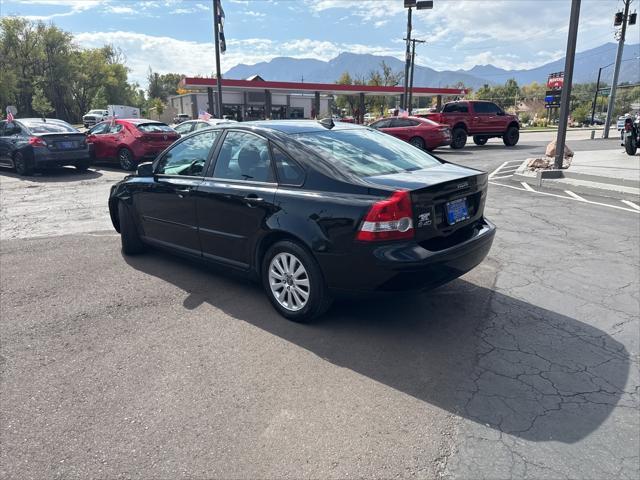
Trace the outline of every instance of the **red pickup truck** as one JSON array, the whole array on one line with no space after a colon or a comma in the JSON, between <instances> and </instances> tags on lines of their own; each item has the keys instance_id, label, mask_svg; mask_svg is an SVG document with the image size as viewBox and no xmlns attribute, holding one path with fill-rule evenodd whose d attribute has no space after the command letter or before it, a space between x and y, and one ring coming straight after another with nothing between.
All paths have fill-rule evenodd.
<instances>
[{"instance_id":1,"label":"red pickup truck","mask_svg":"<svg viewBox=\"0 0 640 480\"><path fill-rule=\"evenodd\" d=\"M437 113L429 113L424 116L440 124L448 124L451 129L451 148L458 149L465 147L467 136L473 136L473 140L476 145L484 145L491 137L501 137L506 146L515 146L519 139L519 122L517 116L506 114L496 103L485 101L458 101L445 104L441 112Z\"/></svg>"}]
</instances>

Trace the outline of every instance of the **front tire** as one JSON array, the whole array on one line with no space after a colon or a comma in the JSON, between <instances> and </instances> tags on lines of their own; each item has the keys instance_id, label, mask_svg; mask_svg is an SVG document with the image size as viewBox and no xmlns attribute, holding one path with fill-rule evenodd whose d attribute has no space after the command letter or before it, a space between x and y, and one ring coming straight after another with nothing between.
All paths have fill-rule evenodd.
<instances>
[{"instance_id":1,"label":"front tire","mask_svg":"<svg viewBox=\"0 0 640 480\"><path fill-rule=\"evenodd\" d=\"M518 143L519 137L519 129L515 126L510 126L507 130L503 136L503 143L507 146L512 147L510 146L514 146Z\"/></svg>"},{"instance_id":2,"label":"front tire","mask_svg":"<svg viewBox=\"0 0 640 480\"><path fill-rule=\"evenodd\" d=\"M270 247L263 258L262 267L262 279L263 287L267 296L274 307L281 315L290 320L303 323L311 321L326 312L332 301L317 262L307 250L295 242L289 241L280 241Z\"/></svg>"},{"instance_id":3,"label":"front tire","mask_svg":"<svg viewBox=\"0 0 640 480\"><path fill-rule=\"evenodd\" d=\"M473 136L473 141L476 145L481 146L486 144L488 140L488 137L477 136Z\"/></svg>"},{"instance_id":4,"label":"front tire","mask_svg":"<svg viewBox=\"0 0 640 480\"><path fill-rule=\"evenodd\" d=\"M118 204L118 214L121 238L122 252L127 255L134 255L142 253L146 250L146 246L140 238L133 216L129 207L124 202L120 201Z\"/></svg>"},{"instance_id":5,"label":"front tire","mask_svg":"<svg viewBox=\"0 0 640 480\"><path fill-rule=\"evenodd\" d=\"M33 166L31 165L21 152L16 152L13 157L14 166L17 174L21 176L32 176L34 172Z\"/></svg>"},{"instance_id":6,"label":"front tire","mask_svg":"<svg viewBox=\"0 0 640 480\"><path fill-rule=\"evenodd\" d=\"M625 141L625 150L628 155L633 156L636 154L638 145L637 144L637 137L634 135L631 136L626 138Z\"/></svg>"},{"instance_id":7,"label":"front tire","mask_svg":"<svg viewBox=\"0 0 640 480\"><path fill-rule=\"evenodd\" d=\"M409 140L409 143L415 147L420 149L423 150L425 149L425 143L423 139L419 137L414 137Z\"/></svg>"},{"instance_id":8,"label":"front tire","mask_svg":"<svg viewBox=\"0 0 640 480\"><path fill-rule=\"evenodd\" d=\"M453 129L452 134L452 138L450 146L453 149L462 149L466 145L467 137L467 131L463 128L459 127Z\"/></svg>"},{"instance_id":9,"label":"front tire","mask_svg":"<svg viewBox=\"0 0 640 480\"><path fill-rule=\"evenodd\" d=\"M132 153L129 149L125 148L121 148L118 152L118 158L121 168L128 171L132 171L136 169L137 163L134 158Z\"/></svg>"}]
</instances>

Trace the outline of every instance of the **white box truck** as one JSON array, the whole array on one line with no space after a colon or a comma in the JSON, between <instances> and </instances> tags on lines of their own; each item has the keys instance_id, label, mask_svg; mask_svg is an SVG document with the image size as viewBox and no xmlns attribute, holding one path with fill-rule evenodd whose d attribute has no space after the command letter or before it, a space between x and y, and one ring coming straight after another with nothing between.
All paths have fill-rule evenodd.
<instances>
[{"instance_id":1,"label":"white box truck","mask_svg":"<svg viewBox=\"0 0 640 480\"><path fill-rule=\"evenodd\" d=\"M135 107L128 106L122 105L107 105L108 117L114 116L118 119L140 118L140 109Z\"/></svg>"}]
</instances>

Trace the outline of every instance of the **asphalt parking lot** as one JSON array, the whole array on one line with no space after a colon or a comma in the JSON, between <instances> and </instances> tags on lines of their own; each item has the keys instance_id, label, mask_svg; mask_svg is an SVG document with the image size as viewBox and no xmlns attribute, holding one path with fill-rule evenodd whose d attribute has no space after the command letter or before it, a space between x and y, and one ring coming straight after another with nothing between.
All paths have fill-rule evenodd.
<instances>
[{"instance_id":1,"label":"asphalt parking lot","mask_svg":"<svg viewBox=\"0 0 640 480\"><path fill-rule=\"evenodd\" d=\"M0 422L0 478L394 478L637 478L640 469L639 370L640 214L491 184L486 214L500 229L486 262L460 279L422 296L340 301L317 324L297 325L277 316L257 286L160 252L123 258L117 234L111 229L106 203L109 187L125 173L101 166L85 175L65 168L26 180L0 170L1 383ZM516 149L506 149L498 139L460 151L438 150L444 159L491 171L506 161L542 153L550 135L524 133ZM615 143L584 140L582 133L569 141L574 150L608 148Z\"/></svg>"}]
</instances>

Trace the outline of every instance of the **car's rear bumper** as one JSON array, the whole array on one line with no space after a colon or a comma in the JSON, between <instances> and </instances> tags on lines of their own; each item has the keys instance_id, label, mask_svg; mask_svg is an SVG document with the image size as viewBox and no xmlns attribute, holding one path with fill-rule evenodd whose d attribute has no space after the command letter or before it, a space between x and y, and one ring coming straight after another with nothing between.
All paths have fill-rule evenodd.
<instances>
[{"instance_id":1,"label":"car's rear bumper","mask_svg":"<svg viewBox=\"0 0 640 480\"><path fill-rule=\"evenodd\" d=\"M329 288L341 291L418 291L431 289L448 282L462 275L481 263L490 250L495 234L496 227L488 221L483 219L474 226L467 240L442 250L430 251L415 242L406 242L374 246L360 245L350 255L316 254Z\"/></svg>"},{"instance_id":2,"label":"car's rear bumper","mask_svg":"<svg viewBox=\"0 0 640 480\"><path fill-rule=\"evenodd\" d=\"M91 158L88 146L87 148L80 150L75 150L55 152L42 148L34 148L33 153L34 165L36 168L41 167L48 167L70 165L74 165L80 162L90 161Z\"/></svg>"}]
</instances>

